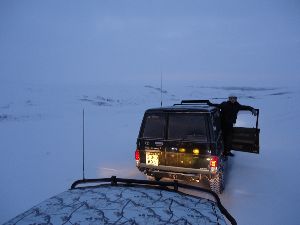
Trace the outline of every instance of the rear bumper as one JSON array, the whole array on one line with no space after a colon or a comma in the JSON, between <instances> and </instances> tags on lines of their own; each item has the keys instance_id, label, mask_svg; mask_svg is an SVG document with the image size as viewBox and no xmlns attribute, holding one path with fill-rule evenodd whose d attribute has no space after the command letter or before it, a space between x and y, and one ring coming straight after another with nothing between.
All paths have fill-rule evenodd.
<instances>
[{"instance_id":1,"label":"rear bumper","mask_svg":"<svg viewBox=\"0 0 300 225\"><path fill-rule=\"evenodd\" d=\"M171 174L175 174L179 173L183 175L190 176L199 176L200 174L207 175L212 175L212 174L207 168L203 168L197 169L191 168L177 167L161 165L157 166L147 165L144 163L140 163L138 166L139 170L143 172L161 173L164 174L168 173Z\"/></svg>"}]
</instances>

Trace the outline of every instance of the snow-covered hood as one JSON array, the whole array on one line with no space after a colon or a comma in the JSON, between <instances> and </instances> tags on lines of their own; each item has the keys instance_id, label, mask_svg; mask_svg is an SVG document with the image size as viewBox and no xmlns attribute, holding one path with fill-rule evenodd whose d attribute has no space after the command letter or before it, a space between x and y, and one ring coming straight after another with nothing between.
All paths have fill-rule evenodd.
<instances>
[{"instance_id":1,"label":"snow-covered hood","mask_svg":"<svg viewBox=\"0 0 300 225\"><path fill-rule=\"evenodd\" d=\"M217 206L215 202L207 199L196 197L173 191L164 189L144 187L142 186L129 186L121 185L115 186L105 185L101 185L96 187L88 187L69 190L44 201L36 206L5 223L5 225L14 224L206 224L204 225L215 224L226 225L225 219Z\"/></svg>"}]
</instances>

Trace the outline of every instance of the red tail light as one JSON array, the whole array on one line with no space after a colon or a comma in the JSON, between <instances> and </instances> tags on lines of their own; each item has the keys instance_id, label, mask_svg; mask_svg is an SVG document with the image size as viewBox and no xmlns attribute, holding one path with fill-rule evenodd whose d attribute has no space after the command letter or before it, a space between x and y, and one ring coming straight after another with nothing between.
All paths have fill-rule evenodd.
<instances>
[{"instance_id":1,"label":"red tail light","mask_svg":"<svg viewBox=\"0 0 300 225\"><path fill-rule=\"evenodd\" d=\"M135 160L138 161L140 160L140 151L137 149L135 152Z\"/></svg>"},{"instance_id":2,"label":"red tail light","mask_svg":"<svg viewBox=\"0 0 300 225\"><path fill-rule=\"evenodd\" d=\"M218 166L218 162L219 158L217 156L213 156L210 160L210 168L217 168Z\"/></svg>"}]
</instances>

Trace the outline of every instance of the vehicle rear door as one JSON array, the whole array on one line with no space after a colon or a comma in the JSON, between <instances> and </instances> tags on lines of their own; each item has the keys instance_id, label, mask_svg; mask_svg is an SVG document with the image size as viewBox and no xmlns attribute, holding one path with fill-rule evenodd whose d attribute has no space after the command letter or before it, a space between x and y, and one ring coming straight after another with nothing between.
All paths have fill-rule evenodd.
<instances>
[{"instance_id":1,"label":"vehicle rear door","mask_svg":"<svg viewBox=\"0 0 300 225\"><path fill-rule=\"evenodd\" d=\"M258 127L259 110L257 109L256 123L256 127L255 128L241 127L234 127L233 129L232 142L232 149L236 151L239 151L253 153L259 154L259 138L260 130Z\"/></svg>"},{"instance_id":2,"label":"vehicle rear door","mask_svg":"<svg viewBox=\"0 0 300 225\"><path fill-rule=\"evenodd\" d=\"M171 113L168 115L167 132L167 138L168 142L165 149L166 165L175 167L196 168L207 167L207 165L201 165L202 161L207 162L207 160L200 160L202 159L201 155L205 154L208 147L209 134L207 126L207 113L181 113Z\"/></svg>"}]
</instances>

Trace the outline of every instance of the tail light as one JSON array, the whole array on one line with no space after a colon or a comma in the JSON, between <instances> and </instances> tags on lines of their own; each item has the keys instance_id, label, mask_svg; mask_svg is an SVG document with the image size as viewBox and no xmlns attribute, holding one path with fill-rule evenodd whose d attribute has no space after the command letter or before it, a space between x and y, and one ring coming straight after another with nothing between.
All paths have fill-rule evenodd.
<instances>
[{"instance_id":1,"label":"tail light","mask_svg":"<svg viewBox=\"0 0 300 225\"><path fill-rule=\"evenodd\" d=\"M135 152L135 160L138 161L140 160L140 151L137 149Z\"/></svg>"},{"instance_id":2,"label":"tail light","mask_svg":"<svg viewBox=\"0 0 300 225\"><path fill-rule=\"evenodd\" d=\"M218 164L219 158L217 156L213 156L212 158L211 156L210 163L210 168L211 172L217 172L218 168Z\"/></svg>"}]
</instances>

